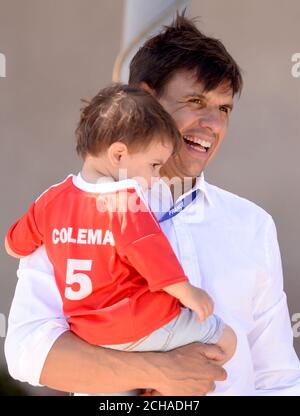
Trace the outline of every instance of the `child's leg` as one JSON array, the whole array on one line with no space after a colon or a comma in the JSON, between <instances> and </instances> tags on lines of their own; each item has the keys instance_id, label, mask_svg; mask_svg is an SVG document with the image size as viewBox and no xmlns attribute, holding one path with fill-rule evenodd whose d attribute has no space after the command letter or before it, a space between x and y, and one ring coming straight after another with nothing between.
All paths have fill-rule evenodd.
<instances>
[{"instance_id":1,"label":"child's leg","mask_svg":"<svg viewBox=\"0 0 300 416\"><path fill-rule=\"evenodd\" d=\"M227 352L232 346L232 335L233 331L216 315L212 315L204 321L200 322L197 315L191 310L183 307L180 314L174 319L167 324L141 339L136 341L123 344L111 345L103 345L103 347L130 352L163 351L168 351L184 345L196 342L215 344L219 345L223 349L226 354L226 361L228 361ZM131 391L121 392L109 394L105 393L100 393L96 395L106 395L110 396L117 395L139 395L142 390L133 390Z\"/></svg>"},{"instance_id":2,"label":"child's leg","mask_svg":"<svg viewBox=\"0 0 300 416\"><path fill-rule=\"evenodd\" d=\"M225 355L225 359L221 362L219 362L221 366L222 365L231 359L234 354L236 350L237 342L237 338L235 333L231 327L225 324L223 333L220 339L215 343L224 351Z\"/></svg>"},{"instance_id":3,"label":"child's leg","mask_svg":"<svg viewBox=\"0 0 300 416\"><path fill-rule=\"evenodd\" d=\"M198 315L189 309L183 307L181 313L176 320L165 326L169 330L171 334L168 342L163 351L168 351L193 342L199 342L207 344L216 344L224 351L225 355L224 361L219 363L221 365L228 361L233 355L236 349L236 344L237 340L234 331L227 325L216 315L211 315L204 321L199 321Z\"/></svg>"}]
</instances>

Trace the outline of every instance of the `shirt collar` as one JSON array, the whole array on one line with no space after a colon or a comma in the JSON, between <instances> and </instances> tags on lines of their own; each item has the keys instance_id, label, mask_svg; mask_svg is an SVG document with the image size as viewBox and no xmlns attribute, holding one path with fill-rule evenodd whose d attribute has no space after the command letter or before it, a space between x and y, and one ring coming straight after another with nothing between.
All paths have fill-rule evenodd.
<instances>
[{"instance_id":1,"label":"shirt collar","mask_svg":"<svg viewBox=\"0 0 300 416\"><path fill-rule=\"evenodd\" d=\"M119 181L114 181L114 179L109 177L103 177L99 179L97 183L93 183L87 182L82 176L79 172L77 176L73 175L72 179L74 186L86 192L97 193L109 193L114 192L125 189L131 188L135 188L135 189L139 187L137 181L133 179L127 179Z\"/></svg>"},{"instance_id":2,"label":"shirt collar","mask_svg":"<svg viewBox=\"0 0 300 416\"><path fill-rule=\"evenodd\" d=\"M196 182L193 188L186 192L178 198L178 200L173 202L175 203L180 200L187 196L195 190L199 190L200 192L199 193L203 195L208 204L213 207L214 205L211 196L209 193L208 187L204 177L204 173L203 172L196 178ZM161 179L159 182L160 184L170 196L171 200L172 199L171 194L171 192L168 186L165 181Z\"/></svg>"},{"instance_id":3,"label":"shirt collar","mask_svg":"<svg viewBox=\"0 0 300 416\"><path fill-rule=\"evenodd\" d=\"M197 177L195 185L193 188L193 190L198 190L203 193L209 205L213 207L214 205L210 194L209 193L208 189L207 184L204 177L204 173L202 172L199 177ZM190 193L192 191L191 189Z\"/></svg>"}]
</instances>

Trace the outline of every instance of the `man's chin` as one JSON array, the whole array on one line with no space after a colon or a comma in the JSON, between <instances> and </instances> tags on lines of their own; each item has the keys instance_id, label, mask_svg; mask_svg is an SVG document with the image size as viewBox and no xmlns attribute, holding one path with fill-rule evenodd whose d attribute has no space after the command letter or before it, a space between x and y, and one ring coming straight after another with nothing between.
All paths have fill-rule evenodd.
<instances>
[{"instance_id":1,"label":"man's chin","mask_svg":"<svg viewBox=\"0 0 300 416\"><path fill-rule=\"evenodd\" d=\"M193 167L191 167L188 169L187 170L187 175L185 176L192 178L198 178L204 170L205 167L207 163L203 163L205 164L198 165Z\"/></svg>"},{"instance_id":2,"label":"man's chin","mask_svg":"<svg viewBox=\"0 0 300 416\"><path fill-rule=\"evenodd\" d=\"M183 154L181 160L184 160L184 168L185 176L196 178L200 175L210 160L212 155L206 154L208 155L200 154L201 155L196 154L197 158L196 158L194 153L191 157L186 158L187 155L186 152L184 156Z\"/></svg>"}]
</instances>

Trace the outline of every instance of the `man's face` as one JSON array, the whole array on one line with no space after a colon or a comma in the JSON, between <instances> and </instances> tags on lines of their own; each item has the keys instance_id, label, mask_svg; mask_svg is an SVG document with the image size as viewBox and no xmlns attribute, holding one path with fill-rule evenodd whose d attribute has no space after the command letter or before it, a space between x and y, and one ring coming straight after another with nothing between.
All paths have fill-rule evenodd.
<instances>
[{"instance_id":1,"label":"man's face","mask_svg":"<svg viewBox=\"0 0 300 416\"><path fill-rule=\"evenodd\" d=\"M166 85L162 96L159 97L159 101L169 113L173 116L182 135L182 145L177 155L171 157L161 171L162 175L172 177L177 176L182 177L197 177L216 153L223 140L227 130L229 117L233 103L232 90L225 85L222 85L212 91L204 92L204 88L202 84L196 80L194 73L190 71L178 71Z\"/></svg>"}]
</instances>

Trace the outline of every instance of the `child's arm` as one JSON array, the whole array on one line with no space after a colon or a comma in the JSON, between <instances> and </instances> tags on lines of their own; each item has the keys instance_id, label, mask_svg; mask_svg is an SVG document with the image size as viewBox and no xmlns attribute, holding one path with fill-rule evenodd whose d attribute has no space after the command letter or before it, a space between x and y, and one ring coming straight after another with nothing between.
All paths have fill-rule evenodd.
<instances>
[{"instance_id":1,"label":"child's arm","mask_svg":"<svg viewBox=\"0 0 300 416\"><path fill-rule=\"evenodd\" d=\"M180 282L163 288L164 291L178 299L185 306L193 310L198 315L200 320L204 320L213 313L214 306L213 301L207 293L201 289L196 287L192 285L188 282Z\"/></svg>"},{"instance_id":2,"label":"child's arm","mask_svg":"<svg viewBox=\"0 0 300 416\"><path fill-rule=\"evenodd\" d=\"M19 259L23 257L25 257L15 253L10 247L6 236L5 238L5 247L7 254L11 256Z\"/></svg>"},{"instance_id":3,"label":"child's arm","mask_svg":"<svg viewBox=\"0 0 300 416\"><path fill-rule=\"evenodd\" d=\"M39 230L39 228L42 222L41 218L44 211L43 200L43 195L38 201L33 203L25 214L16 221L8 230L5 237L5 247L7 254L16 258L20 258L28 256L43 244L42 236Z\"/></svg>"},{"instance_id":4,"label":"child's arm","mask_svg":"<svg viewBox=\"0 0 300 416\"><path fill-rule=\"evenodd\" d=\"M213 311L213 301L206 292L201 289L195 287L188 282L182 282L168 286L163 290L180 300L182 304L197 313L201 321L209 317ZM224 359L220 364L222 365L231 359L235 352L236 351L237 339L236 335L232 328L225 324L224 329L220 338L215 344L221 348L225 355Z\"/></svg>"}]
</instances>

